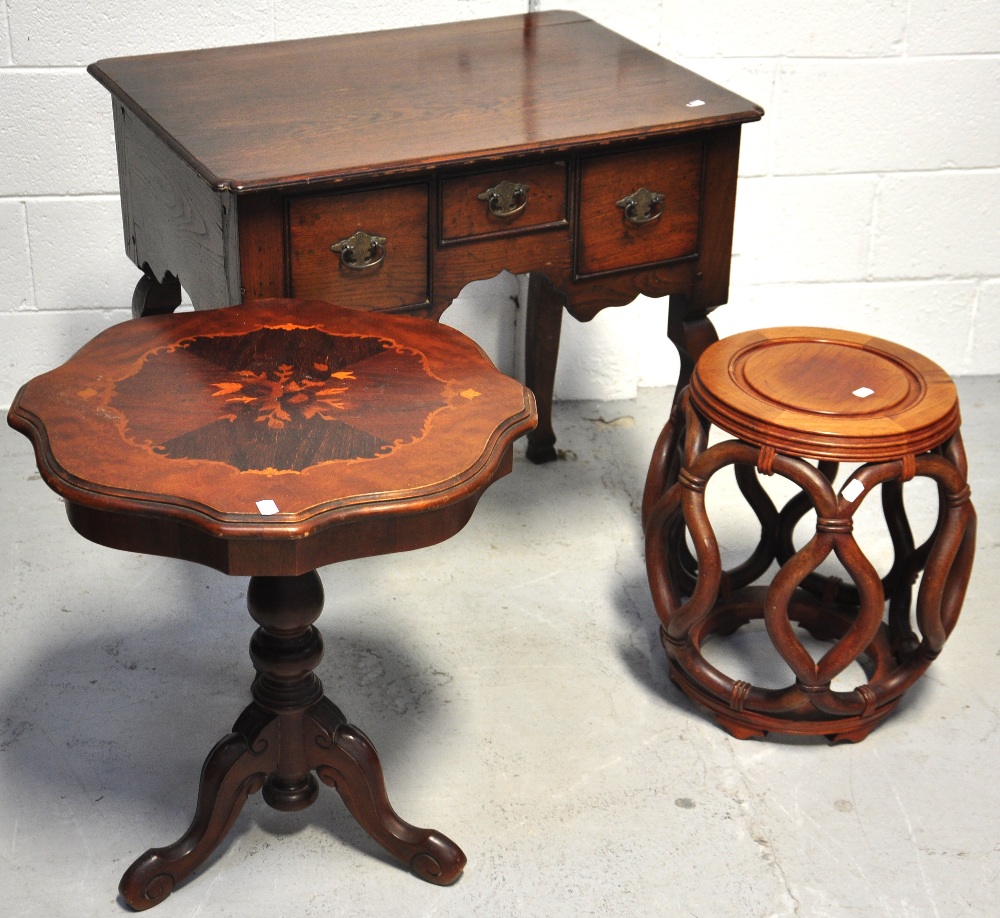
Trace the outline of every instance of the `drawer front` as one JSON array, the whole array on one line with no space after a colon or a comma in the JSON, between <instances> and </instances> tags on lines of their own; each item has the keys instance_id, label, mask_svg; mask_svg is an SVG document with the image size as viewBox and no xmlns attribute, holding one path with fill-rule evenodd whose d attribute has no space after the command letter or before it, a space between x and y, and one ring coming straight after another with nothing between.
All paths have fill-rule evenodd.
<instances>
[{"instance_id":1,"label":"drawer front","mask_svg":"<svg viewBox=\"0 0 1000 918\"><path fill-rule=\"evenodd\" d=\"M652 264L696 255L698 250L703 154L703 143L696 142L673 145L650 150L589 158L580 162L579 201L579 219L576 254L576 273L582 276Z\"/></svg>"},{"instance_id":2,"label":"drawer front","mask_svg":"<svg viewBox=\"0 0 1000 918\"><path fill-rule=\"evenodd\" d=\"M441 183L441 242L473 237L499 235L553 225L562 225L566 223L567 172L565 163L555 163L496 170L443 179Z\"/></svg>"},{"instance_id":3,"label":"drawer front","mask_svg":"<svg viewBox=\"0 0 1000 918\"><path fill-rule=\"evenodd\" d=\"M381 310L426 303L428 299L428 185L421 184L389 188L291 199L289 206L292 296L326 300L340 306L369 310Z\"/></svg>"}]
</instances>

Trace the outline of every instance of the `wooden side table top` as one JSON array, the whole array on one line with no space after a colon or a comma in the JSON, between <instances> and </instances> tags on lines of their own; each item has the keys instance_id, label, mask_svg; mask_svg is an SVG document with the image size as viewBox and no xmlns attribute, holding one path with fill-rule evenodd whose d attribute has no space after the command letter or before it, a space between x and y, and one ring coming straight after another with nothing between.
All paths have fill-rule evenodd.
<instances>
[{"instance_id":1,"label":"wooden side table top","mask_svg":"<svg viewBox=\"0 0 1000 918\"><path fill-rule=\"evenodd\" d=\"M128 321L105 330L62 366L25 384L10 407L9 422L33 440L42 477L67 500L71 522L86 537L112 547L185 558L234 574L298 574L335 561L428 545L448 537L464 525L484 488L511 469L512 441L535 425L534 401L527 388L498 372L475 344L452 328L422 320L341 309L319 301L268 300L225 309Z\"/></svg>"},{"instance_id":2,"label":"wooden side table top","mask_svg":"<svg viewBox=\"0 0 1000 918\"><path fill-rule=\"evenodd\" d=\"M959 429L960 417L956 386L944 370L923 355L895 343L862 333L813 327L779 327L735 334L710 346L700 358L691 379L691 396L698 409L724 430L755 445L768 446L791 455L829 460L884 461L922 453L940 445Z\"/></svg>"},{"instance_id":3,"label":"wooden side table top","mask_svg":"<svg viewBox=\"0 0 1000 918\"><path fill-rule=\"evenodd\" d=\"M518 153L544 154L601 142L665 137L674 133L759 120L761 108L574 12L550 12L387 31L101 60L87 69L214 188L236 192L302 186L443 164L473 163Z\"/></svg>"}]
</instances>

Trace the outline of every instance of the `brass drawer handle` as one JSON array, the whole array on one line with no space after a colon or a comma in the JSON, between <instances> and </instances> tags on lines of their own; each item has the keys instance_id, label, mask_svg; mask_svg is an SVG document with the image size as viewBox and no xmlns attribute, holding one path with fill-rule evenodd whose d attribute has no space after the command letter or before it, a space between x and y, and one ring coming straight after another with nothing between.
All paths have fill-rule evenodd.
<instances>
[{"instance_id":1,"label":"brass drawer handle","mask_svg":"<svg viewBox=\"0 0 1000 918\"><path fill-rule=\"evenodd\" d=\"M477 199L486 202L489 212L495 216L502 218L509 218L519 213L527 206L529 186L509 181L505 179L496 185L477 195Z\"/></svg>"},{"instance_id":2,"label":"brass drawer handle","mask_svg":"<svg viewBox=\"0 0 1000 918\"><path fill-rule=\"evenodd\" d=\"M349 237L331 245L331 251L340 254L340 265L350 269L360 271L374 267L384 260L386 252L385 245L387 241L385 237L374 235L358 230Z\"/></svg>"},{"instance_id":3,"label":"brass drawer handle","mask_svg":"<svg viewBox=\"0 0 1000 918\"><path fill-rule=\"evenodd\" d=\"M631 223L640 225L654 221L662 215L663 211L662 204L665 198L664 194L650 191L645 188L640 188L635 192L616 202L617 206L624 209L623 217Z\"/></svg>"}]
</instances>

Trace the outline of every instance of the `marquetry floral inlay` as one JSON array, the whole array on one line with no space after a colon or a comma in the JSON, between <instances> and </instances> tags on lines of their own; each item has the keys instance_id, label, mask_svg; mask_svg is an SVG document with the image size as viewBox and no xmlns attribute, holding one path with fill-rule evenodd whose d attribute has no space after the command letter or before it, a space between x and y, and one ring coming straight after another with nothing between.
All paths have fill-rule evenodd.
<instances>
[{"instance_id":1,"label":"marquetry floral inlay","mask_svg":"<svg viewBox=\"0 0 1000 918\"><path fill-rule=\"evenodd\" d=\"M341 397L347 390L347 386L330 386L330 380L352 380L356 378L352 371L333 372L327 380L306 378L297 381L294 366L284 363L274 371L255 372L250 370L239 371L240 381L215 382L213 397L222 397L227 404L239 404L256 407L258 411L257 422L266 422L269 428L281 429L293 419L288 410L294 406L308 419L317 416L329 421L336 420L336 412L346 410L347 404ZM328 366L315 363L314 368L321 372L328 371Z\"/></svg>"},{"instance_id":2,"label":"marquetry floral inlay","mask_svg":"<svg viewBox=\"0 0 1000 918\"><path fill-rule=\"evenodd\" d=\"M446 384L432 374L422 353L388 339L373 336L332 334L320 329L283 326L234 335L198 336L149 352L133 375L116 383L109 404L125 418L124 437L167 458L221 462L241 470L272 474L299 472L322 462L375 459L423 438L431 416L447 404Z\"/></svg>"}]
</instances>

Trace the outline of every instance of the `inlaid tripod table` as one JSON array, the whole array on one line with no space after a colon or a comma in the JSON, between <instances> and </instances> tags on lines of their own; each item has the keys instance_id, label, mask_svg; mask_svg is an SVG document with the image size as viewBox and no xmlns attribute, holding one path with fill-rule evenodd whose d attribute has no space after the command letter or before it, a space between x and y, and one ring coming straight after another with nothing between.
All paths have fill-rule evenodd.
<instances>
[{"instance_id":1,"label":"inlaid tripod table","mask_svg":"<svg viewBox=\"0 0 1000 918\"><path fill-rule=\"evenodd\" d=\"M249 646L256 672L251 703L205 761L194 820L175 844L146 851L126 870L119 889L128 905L141 910L155 905L204 862L231 827L248 796L261 789L268 804L283 811L305 808L317 798L318 779L335 788L368 834L426 881L452 883L467 862L461 850L442 833L407 825L388 803L378 757L369 740L326 698L314 670L322 658L323 640L313 624L323 608L323 588L316 569L332 562L422 547L444 540L463 528L485 488L512 468L512 442L535 425L534 397L522 385L498 372L475 344L451 328L425 320L342 309L317 301L272 299L225 309L131 320L104 331L62 366L27 383L16 396L7 420L33 441L41 475L65 500L70 523L80 534L104 546L191 560L233 575L249 575L248 608L258 627Z\"/></svg>"}]
</instances>

